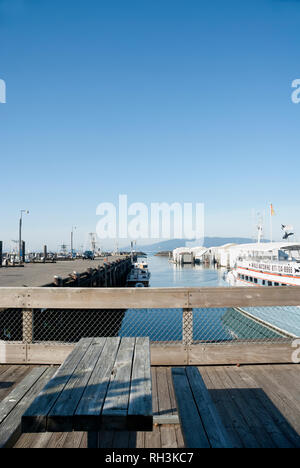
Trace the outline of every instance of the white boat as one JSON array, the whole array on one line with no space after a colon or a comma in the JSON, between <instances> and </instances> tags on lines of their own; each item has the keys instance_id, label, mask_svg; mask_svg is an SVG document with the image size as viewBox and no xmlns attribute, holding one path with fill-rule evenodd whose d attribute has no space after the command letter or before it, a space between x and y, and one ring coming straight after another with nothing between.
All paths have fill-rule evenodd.
<instances>
[{"instance_id":1,"label":"white boat","mask_svg":"<svg viewBox=\"0 0 300 468\"><path fill-rule=\"evenodd\" d=\"M250 249L247 256L241 256L236 260L234 268L226 274L226 279L231 286L300 286L300 244L295 244L287 243L285 244L281 243L258 243L252 245L252 253Z\"/></svg>"},{"instance_id":2,"label":"white boat","mask_svg":"<svg viewBox=\"0 0 300 468\"><path fill-rule=\"evenodd\" d=\"M132 269L128 275L127 280L127 286L130 287L148 287L149 285L150 278L151 274L148 270L148 265L147 263L143 261L144 262L138 262L134 263Z\"/></svg>"}]
</instances>

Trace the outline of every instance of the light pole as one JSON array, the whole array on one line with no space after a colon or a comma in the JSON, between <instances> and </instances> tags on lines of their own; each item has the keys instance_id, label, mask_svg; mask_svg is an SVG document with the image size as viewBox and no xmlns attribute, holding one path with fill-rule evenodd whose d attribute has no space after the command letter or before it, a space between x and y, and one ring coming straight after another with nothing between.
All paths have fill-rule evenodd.
<instances>
[{"instance_id":1,"label":"light pole","mask_svg":"<svg viewBox=\"0 0 300 468\"><path fill-rule=\"evenodd\" d=\"M29 214L29 211L27 210L20 210L19 230L19 261L21 264L22 252L22 217L23 213Z\"/></svg>"},{"instance_id":2,"label":"light pole","mask_svg":"<svg viewBox=\"0 0 300 468\"><path fill-rule=\"evenodd\" d=\"M71 235L71 258L73 258L73 239L74 231L76 228L76 226L72 226Z\"/></svg>"}]
</instances>

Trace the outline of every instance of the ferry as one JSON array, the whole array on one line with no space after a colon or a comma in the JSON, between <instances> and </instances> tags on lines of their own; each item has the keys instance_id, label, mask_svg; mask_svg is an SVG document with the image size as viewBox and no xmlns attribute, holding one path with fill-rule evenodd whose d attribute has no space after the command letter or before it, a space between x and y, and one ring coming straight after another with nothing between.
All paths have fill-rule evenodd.
<instances>
[{"instance_id":1,"label":"ferry","mask_svg":"<svg viewBox=\"0 0 300 468\"><path fill-rule=\"evenodd\" d=\"M143 262L138 262L134 263L132 268L127 278L127 286L130 287L148 287L149 285L150 277L151 275L148 269L148 265L146 262L142 261Z\"/></svg>"},{"instance_id":2,"label":"ferry","mask_svg":"<svg viewBox=\"0 0 300 468\"><path fill-rule=\"evenodd\" d=\"M267 243L249 244L247 249L241 250L239 255L232 270L227 273L226 278L227 282L232 286L300 286L300 244L284 243L278 241L273 243Z\"/></svg>"}]
</instances>

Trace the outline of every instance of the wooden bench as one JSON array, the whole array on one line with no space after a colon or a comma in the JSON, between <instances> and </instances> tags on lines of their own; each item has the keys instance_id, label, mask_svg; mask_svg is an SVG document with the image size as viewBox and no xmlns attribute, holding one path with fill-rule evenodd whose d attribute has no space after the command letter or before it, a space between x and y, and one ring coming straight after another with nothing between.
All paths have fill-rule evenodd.
<instances>
[{"instance_id":1,"label":"wooden bench","mask_svg":"<svg viewBox=\"0 0 300 468\"><path fill-rule=\"evenodd\" d=\"M21 419L23 412L27 409L44 386L53 376L56 370L55 368L40 367L36 367L11 391L7 397L0 402L0 448L11 448L17 441L21 434Z\"/></svg>"},{"instance_id":2,"label":"wooden bench","mask_svg":"<svg viewBox=\"0 0 300 468\"><path fill-rule=\"evenodd\" d=\"M53 377L46 385L22 417L22 432L58 432L87 431L92 441L94 433L103 430L152 431L153 425L151 376L150 361L150 347L148 338L121 338L117 337L109 338L102 337L98 338L83 338L75 347L66 360Z\"/></svg>"},{"instance_id":3,"label":"wooden bench","mask_svg":"<svg viewBox=\"0 0 300 468\"><path fill-rule=\"evenodd\" d=\"M186 448L228 448L232 447L230 439L215 407L200 373L196 367L187 367L185 368L172 368L172 375L175 394L181 427Z\"/></svg>"}]
</instances>

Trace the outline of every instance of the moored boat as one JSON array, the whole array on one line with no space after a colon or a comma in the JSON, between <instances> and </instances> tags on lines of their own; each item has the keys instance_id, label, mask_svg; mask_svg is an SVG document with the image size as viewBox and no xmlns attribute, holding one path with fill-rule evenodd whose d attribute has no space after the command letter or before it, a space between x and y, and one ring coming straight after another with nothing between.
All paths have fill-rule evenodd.
<instances>
[{"instance_id":1,"label":"moored boat","mask_svg":"<svg viewBox=\"0 0 300 468\"><path fill-rule=\"evenodd\" d=\"M285 244L281 243L260 243L252 245L252 254L249 250L248 256L240 256L236 261L234 268L228 272L226 279L230 285L239 286L300 286L300 244Z\"/></svg>"},{"instance_id":2,"label":"moored boat","mask_svg":"<svg viewBox=\"0 0 300 468\"><path fill-rule=\"evenodd\" d=\"M127 286L130 287L148 287L149 285L150 277L151 275L148 269L148 265L147 263L143 261L144 262L138 262L134 263L132 268L127 278Z\"/></svg>"}]
</instances>

